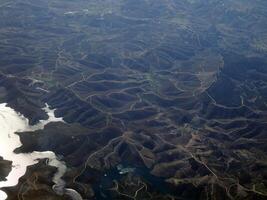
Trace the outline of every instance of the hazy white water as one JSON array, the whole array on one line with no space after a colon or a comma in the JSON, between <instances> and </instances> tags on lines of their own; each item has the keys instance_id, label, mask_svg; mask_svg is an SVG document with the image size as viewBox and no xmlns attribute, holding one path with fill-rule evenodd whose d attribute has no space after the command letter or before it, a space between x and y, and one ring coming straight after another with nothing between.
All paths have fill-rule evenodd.
<instances>
[{"instance_id":1,"label":"hazy white water","mask_svg":"<svg viewBox=\"0 0 267 200\"><path fill-rule=\"evenodd\" d=\"M74 200L83 200L81 195L76 191L72 189L68 188L67 187L64 191L66 195L67 195L73 199Z\"/></svg>"},{"instance_id":2,"label":"hazy white water","mask_svg":"<svg viewBox=\"0 0 267 200\"><path fill-rule=\"evenodd\" d=\"M66 167L64 163L58 160L54 153L49 151L45 152L34 152L27 154L16 154L12 151L21 146L20 137L14 132L32 131L45 128L43 127L50 122L63 121L62 118L56 118L54 115L54 110L49 109L48 104L44 109L50 117L46 120L42 120L36 125L30 127L28 119L16 112L11 108L6 106L6 104L0 104L0 155L6 160L12 161L12 170L8 176L6 181L0 182L0 188L5 187L14 186L18 184L19 178L25 174L27 166L32 165L38 162L37 158L38 159L47 158L49 159L48 165L54 166L58 168L58 172L54 176L53 180L57 188L57 192L64 191L64 182L61 178L66 171ZM0 190L0 200L4 200L8 197L4 192Z\"/></svg>"}]
</instances>

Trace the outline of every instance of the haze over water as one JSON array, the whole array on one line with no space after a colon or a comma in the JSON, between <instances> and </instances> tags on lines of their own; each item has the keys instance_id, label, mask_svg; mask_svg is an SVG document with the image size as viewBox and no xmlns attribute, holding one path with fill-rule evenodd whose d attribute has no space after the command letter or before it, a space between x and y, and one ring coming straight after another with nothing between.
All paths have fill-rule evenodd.
<instances>
[{"instance_id":1,"label":"haze over water","mask_svg":"<svg viewBox=\"0 0 267 200\"><path fill-rule=\"evenodd\" d=\"M49 165L57 167L58 171L55 175L53 179L56 185L63 188L64 186L64 181L60 179L65 172L66 168L65 164L57 159L56 155L52 152L34 152L27 154L15 154L14 151L17 148L21 146L20 137L14 132L32 131L36 130L41 129L50 122L63 121L62 118L56 118L54 115L54 110L49 109L47 105L44 109L50 117L46 120L41 120L38 124L34 126L30 126L28 119L21 115L5 104L0 104L0 138L1 136L0 144L0 156L7 160L12 161L12 170L9 174L6 181L0 182L0 188L14 186L18 184L18 179L25 174L27 166L37 163L39 159L49 158ZM0 190L0 200L3 200L7 198L7 196L4 192Z\"/></svg>"}]
</instances>

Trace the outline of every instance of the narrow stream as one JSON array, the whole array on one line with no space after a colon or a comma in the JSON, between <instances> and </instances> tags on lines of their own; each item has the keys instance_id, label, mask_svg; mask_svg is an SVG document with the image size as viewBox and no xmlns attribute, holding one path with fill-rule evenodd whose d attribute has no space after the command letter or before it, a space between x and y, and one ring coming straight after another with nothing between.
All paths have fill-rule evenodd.
<instances>
[{"instance_id":1,"label":"narrow stream","mask_svg":"<svg viewBox=\"0 0 267 200\"><path fill-rule=\"evenodd\" d=\"M53 181L55 184L53 188L55 192L61 195L65 193L73 199L76 200L82 200L82 197L74 190L65 188L65 183L62 179L62 177L66 171L66 167L65 163L57 159L57 157L54 152L49 151L43 152L35 152L24 154L25 153L15 154L14 150L22 145L19 137L15 132L35 131L36 130L43 129L45 125L51 122L62 121L62 118L56 118L54 114L54 110L49 109L48 104L44 109L47 113L49 117L47 120L42 120L37 124L33 126L29 126L29 120L15 111L4 103L5 104L0 104L0 155L6 160L12 161L12 170L6 178L8 180L0 182L0 188L14 186L18 184L18 179L24 175L28 166L36 164L40 158L41 159L48 158L48 165L53 166L58 168L57 173L53 176ZM0 200L4 200L8 198L4 191L0 190Z\"/></svg>"}]
</instances>

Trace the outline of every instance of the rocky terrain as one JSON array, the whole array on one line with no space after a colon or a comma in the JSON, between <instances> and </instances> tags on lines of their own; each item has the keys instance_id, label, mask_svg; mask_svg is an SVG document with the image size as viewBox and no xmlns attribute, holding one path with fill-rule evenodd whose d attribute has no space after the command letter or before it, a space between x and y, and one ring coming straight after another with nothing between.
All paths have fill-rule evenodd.
<instances>
[{"instance_id":1,"label":"rocky terrain","mask_svg":"<svg viewBox=\"0 0 267 200\"><path fill-rule=\"evenodd\" d=\"M31 133L27 132L19 133L23 145L15 151L19 153L52 150L66 162L68 169L64 177L67 187L73 188L81 194L84 199L204 199L267 199L267 193L267 67L267 2L263 0L185 0L178 1L172 0L114 0L92 1L78 0L74 1L58 0L4 0L0 5L0 99L29 119L31 124L47 117L42 108L47 103L56 110L56 115L63 118L66 123L60 122L50 123L42 130ZM29 168L27 172L16 187L5 188L10 199L66 199L67 197L56 195L52 189L51 176L55 170L41 162ZM5 177L9 168L4 167L0 160L0 178Z\"/></svg>"},{"instance_id":2,"label":"rocky terrain","mask_svg":"<svg viewBox=\"0 0 267 200\"><path fill-rule=\"evenodd\" d=\"M23 176L25 177L21 178L19 183L16 187L10 188L5 188L4 190L8 195L8 199L13 200L21 199L42 200L61 200L66 199L66 200L70 199L66 196L62 196L56 195L54 191L52 189L53 184L54 184L51 179L51 178L56 171L56 168L51 167L46 165L46 160L42 160L37 164L29 167L27 173Z\"/></svg>"},{"instance_id":3,"label":"rocky terrain","mask_svg":"<svg viewBox=\"0 0 267 200\"><path fill-rule=\"evenodd\" d=\"M5 160L2 159L4 158L0 157L0 181L1 181L5 180L5 176L6 178L11 170L11 166L13 164L9 161Z\"/></svg>"}]
</instances>

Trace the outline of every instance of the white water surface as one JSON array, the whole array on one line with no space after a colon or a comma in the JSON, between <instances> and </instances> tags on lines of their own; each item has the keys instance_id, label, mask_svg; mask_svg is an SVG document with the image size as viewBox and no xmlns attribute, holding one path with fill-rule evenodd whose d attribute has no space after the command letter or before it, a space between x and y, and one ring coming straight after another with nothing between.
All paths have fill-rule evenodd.
<instances>
[{"instance_id":1,"label":"white water surface","mask_svg":"<svg viewBox=\"0 0 267 200\"><path fill-rule=\"evenodd\" d=\"M41 120L37 125L31 126L29 124L29 120L22 115L18 113L4 103L5 104L0 104L0 156L7 160L12 161L12 170L6 178L8 180L0 182L0 188L14 186L18 184L18 179L25 174L27 166L29 166L37 163L39 158L40 159L48 158L48 165L57 167L58 171L53 178L56 188L60 188L56 191L58 192L62 191L63 194L65 189L64 190L65 182L61 178L64 174L66 170L65 163L57 159L56 155L52 151L42 152L38 152L15 154L14 150L22 145L19 137L15 132L33 131L43 129L45 125L51 122L62 121L62 118L56 118L54 114L54 110L49 109L48 104L44 109L47 113L49 117L47 120ZM7 197L6 193L0 190L0 200L5 200Z\"/></svg>"}]
</instances>

